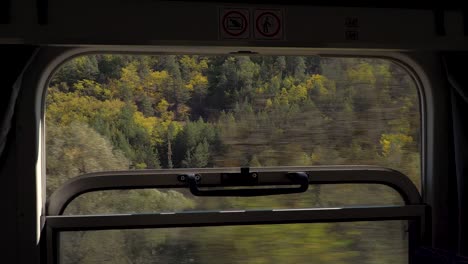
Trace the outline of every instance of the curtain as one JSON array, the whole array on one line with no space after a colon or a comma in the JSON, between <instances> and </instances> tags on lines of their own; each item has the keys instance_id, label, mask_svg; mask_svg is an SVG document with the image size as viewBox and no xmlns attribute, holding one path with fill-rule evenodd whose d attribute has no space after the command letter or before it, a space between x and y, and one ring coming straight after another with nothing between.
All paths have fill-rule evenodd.
<instances>
[{"instance_id":1,"label":"curtain","mask_svg":"<svg viewBox=\"0 0 468 264\"><path fill-rule=\"evenodd\" d=\"M27 66L36 53L38 48L34 46L24 45L0 45L0 59L2 66L2 70L0 88L0 161L4 160L4 151L8 143L9 134L12 126L12 122L15 112L15 108L18 94L21 87L22 75Z\"/></svg>"},{"instance_id":2,"label":"curtain","mask_svg":"<svg viewBox=\"0 0 468 264\"><path fill-rule=\"evenodd\" d=\"M468 256L468 160L468 69L465 64L468 60L468 53L459 53L449 53L444 55L444 64L449 85L451 97L452 132L451 136L452 146L451 166L453 171L452 175L448 175L450 184L449 183L450 200L451 220L453 230L450 230L453 240L453 247L458 255Z\"/></svg>"}]
</instances>

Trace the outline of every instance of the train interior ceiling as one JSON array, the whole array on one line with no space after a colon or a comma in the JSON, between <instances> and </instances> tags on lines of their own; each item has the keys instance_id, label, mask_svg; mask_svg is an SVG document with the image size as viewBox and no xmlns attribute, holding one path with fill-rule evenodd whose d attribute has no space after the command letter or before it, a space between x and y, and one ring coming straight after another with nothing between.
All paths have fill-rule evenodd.
<instances>
[{"instance_id":1,"label":"train interior ceiling","mask_svg":"<svg viewBox=\"0 0 468 264\"><path fill-rule=\"evenodd\" d=\"M0 167L2 212L1 263L61 264L68 263L193 263L468 263L468 87L465 64L468 59L468 9L462 4L394 1L390 3L331 1L215 1L5 0L0 3L0 48L3 86L0 90Z\"/></svg>"}]
</instances>

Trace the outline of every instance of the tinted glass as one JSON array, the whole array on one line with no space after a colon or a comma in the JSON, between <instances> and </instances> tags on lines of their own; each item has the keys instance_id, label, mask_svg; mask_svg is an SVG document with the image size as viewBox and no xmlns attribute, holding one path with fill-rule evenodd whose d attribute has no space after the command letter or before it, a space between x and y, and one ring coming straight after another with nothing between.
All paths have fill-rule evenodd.
<instances>
[{"instance_id":1,"label":"tinted glass","mask_svg":"<svg viewBox=\"0 0 468 264\"><path fill-rule=\"evenodd\" d=\"M95 263L123 264L130 263L141 264L145 263L192 264L214 264L275 263L308 264L312 263L323 264L365 264L369 263L390 264L400 264L407 263L407 254L408 248L406 228L406 221L389 221L385 222L367 222L320 224L301 224L246 226L211 227L133 230L124 230L77 232L63 232L60 237L60 263L78 263L82 264Z\"/></svg>"}]
</instances>

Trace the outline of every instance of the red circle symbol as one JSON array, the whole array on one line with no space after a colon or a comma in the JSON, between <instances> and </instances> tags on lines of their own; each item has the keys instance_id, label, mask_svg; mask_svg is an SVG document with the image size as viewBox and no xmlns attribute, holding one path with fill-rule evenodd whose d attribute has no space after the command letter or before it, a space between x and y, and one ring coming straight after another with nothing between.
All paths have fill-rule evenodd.
<instances>
[{"instance_id":1,"label":"red circle symbol","mask_svg":"<svg viewBox=\"0 0 468 264\"><path fill-rule=\"evenodd\" d=\"M245 15L238 11L228 11L223 17L222 21L223 31L232 36L239 36L243 34L247 29L248 25L248 23L247 19Z\"/></svg>"},{"instance_id":2,"label":"red circle symbol","mask_svg":"<svg viewBox=\"0 0 468 264\"><path fill-rule=\"evenodd\" d=\"M272 37L278 34L281 28L281 21L279 17L275 14L271 12L265 12L258 16L256 20L256 28L258 32L262 35L266 37ZM269 26L273 27L274 31L268 32L269 30ZM272 17L274 21L269 21L269 17ZM276 24L276 28L274 27ZM264 22L262 23L259 22Z\"/></svg>"}]
</instances>

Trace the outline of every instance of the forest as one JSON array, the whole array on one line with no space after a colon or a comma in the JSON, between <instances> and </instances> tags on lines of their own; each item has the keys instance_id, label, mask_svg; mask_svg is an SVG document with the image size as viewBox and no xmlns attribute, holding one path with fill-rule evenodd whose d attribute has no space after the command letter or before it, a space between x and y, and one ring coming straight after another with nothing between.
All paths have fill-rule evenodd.
<instances>
[{"instance_id":1,"label":"forest","mask_svg":"<svg viewBox=\"0 0 468 264\"><path fill-rule=\"evenodd\" d=\"M145 55L92 54L73 58L62 65L51 78L46 97L46 134L47 196L69 179L88 172L108 170L172 168L298 166L321 165L377 165L398 170L407 175L420 188L420 109L417 86L405 69L397 63L379 58L349 58L310 56ZM289 225L183 228L155 230L68 232L62 233L60 255L61 263L294 263L406 263L407 237L404 220L376 223L293 224ZM401 198L388 188L370 185L313 186L306 194L248 198L195 198L185 190L155 190L105 191L83 195L70 204L65 214L134 213L215 209L292 208L387 204L402 204Z\"/></svg>"}]
</instances>

